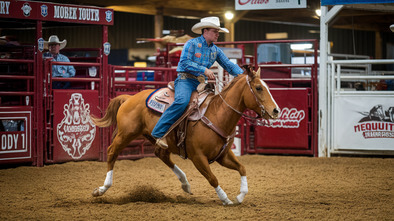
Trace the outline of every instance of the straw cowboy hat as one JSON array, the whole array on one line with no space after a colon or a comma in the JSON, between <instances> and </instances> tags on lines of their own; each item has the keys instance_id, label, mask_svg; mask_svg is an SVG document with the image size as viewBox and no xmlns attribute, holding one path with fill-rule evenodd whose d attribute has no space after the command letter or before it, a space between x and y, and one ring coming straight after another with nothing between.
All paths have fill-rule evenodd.
<instances>
[{"instance_id":1,"label":"straw cowboy hat","mask_svg":"<svg viewBox=\"0 0 394 221\"><path fill-rule=\"evenodd\" d=\"M201 30L204 28L214 28L219 30L219 32L222 32L229 33L229 29L220 27L220 22L218 17L204 17L206 18L202 18L199 23L195 24L192 28L192 31L197 34L202 34Z\"/></svg>"},{"instance_id":2,"label":"straw cowboy hat","mask_svg":"<svg viewBox=\"0 0 394 221\"><path fill-rule=\"evenodd\" d=\"M60 50L62 49L66 46L67 42L68 41L64 39L63 41L59 41L59 40L58 36L54 35L53 35L51 36L50 36L48 41L44 41L44 48L47 49L48 49L48 45L55 44L60 44Z\"/></svg>"}]
</instances>

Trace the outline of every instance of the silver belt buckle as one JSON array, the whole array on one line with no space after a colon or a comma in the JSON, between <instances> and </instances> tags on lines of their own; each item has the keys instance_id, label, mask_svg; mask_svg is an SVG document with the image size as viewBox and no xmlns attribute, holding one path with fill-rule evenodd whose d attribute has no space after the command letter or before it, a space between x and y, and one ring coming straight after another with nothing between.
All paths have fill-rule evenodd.
<instances>
[{"instance_id":1,"label":"silver belt buckle","mask_svg":"<svg viewBox=\"0 0 394 221\"><path fill-rule=\"evenodd\" d=\"M186 76L184 73L179 73L180 79L184 80L188 78Z\"/></svg>"}]
</instances>

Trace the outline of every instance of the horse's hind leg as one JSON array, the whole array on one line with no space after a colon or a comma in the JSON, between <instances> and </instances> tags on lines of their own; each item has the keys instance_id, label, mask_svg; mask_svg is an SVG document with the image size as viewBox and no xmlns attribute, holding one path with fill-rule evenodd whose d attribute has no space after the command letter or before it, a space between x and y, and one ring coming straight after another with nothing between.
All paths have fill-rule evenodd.
<instances>
[{"instance_id":1,"label":"horse's hind leg","mask_svg":"<svg viewBox=\"0 0 394 221\"><path fill-rule=\"evenodd\" d=\"M112 185L113 183L113 171L114 165L119 154L129 142L137 137L138 136L130 136L122 135L118 133L115 137L112 143L108 148L107 151L107 171L106 178L104 182L104 185L100 187L95 189L92 194L95 197L103 195Z\"/></svg>"},{"instance_id":2,"label":"horse's hind leg","mask_svg":"<svg viewBox=\"0 0 394 221\"><path fill-rule=\"evenodd\" d=\"M227 150L229 151L227 153L223 155L223 157L216 161L219 163L223 166L230 169L237 170L240 174L241 178L241 182L240 193L236 198L238 203L242 203L243 199L244 201L245 196L248 192L248 187L245 168L238 160L234 154L231 150Z\"/></svg>"},{"instance_id":3,"label":"horse's hind leg","mask_svg":"<svg viewBox=\"0 0 394 221\"><path fill-rule=\"evenodd\" d=\"M155 151L155 155L163 161L168 167L172 169L172 170L178 178L182 184L182 189L187 193L192 194L191 191L190 185L187 179L186 175L178 166L174 164L170 157L170 152L166 149L160 148L156 148Z\"/></svg>"},{"instance_id":4,"label":"horse's hind leg","mask_svg":"<svg viewBox=\"0 0 394 221\"><path fill-rule=\"evenodd\" d=\"M208 160L205 156L197 155L196 155L191 159L195 166L199 171L208 181L212 187L214 187L217 194L220 200L222 201L223 205L229 205L234 203L232 201L228 199L227 195L221 188L218 183L218 181L214 174L212 172L209 165Z\"/></svg>"}]
</instances>

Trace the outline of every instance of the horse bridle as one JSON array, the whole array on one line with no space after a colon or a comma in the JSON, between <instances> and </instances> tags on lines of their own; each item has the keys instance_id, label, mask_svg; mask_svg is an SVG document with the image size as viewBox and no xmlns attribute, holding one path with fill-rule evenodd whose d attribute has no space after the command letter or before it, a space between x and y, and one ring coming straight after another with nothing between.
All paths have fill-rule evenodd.
<instances>
[{"instance_id":1,"label":"horse bridle","mask_svg":"<svg viewBox=\"0 0 394 221\"><path fill-rule=\"evenodd\" d=\"M256 101L261 110L261 118L266 112L265 108L258 99L251 86L248 79L249 76L247 74L246 79L246 81L248 85L250 90ZM221 95L219 92L220 99L221 98L227 106L235 112L244 117L250 120L256 120L260 118L258 117L254 117L243 113L237 110L227 103ZM272 118L273 118L268 112L267 114Z\"/></svg>"}]
</instances>

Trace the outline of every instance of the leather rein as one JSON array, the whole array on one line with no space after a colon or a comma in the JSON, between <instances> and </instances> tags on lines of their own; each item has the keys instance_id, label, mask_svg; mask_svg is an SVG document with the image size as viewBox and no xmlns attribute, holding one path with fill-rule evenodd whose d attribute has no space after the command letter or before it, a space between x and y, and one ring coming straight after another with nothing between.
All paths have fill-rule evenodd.
<instances>
[{"instance_id":1,"label":"leather rein","mask_svg":"<svg viewBox=\"0 0 394 221\"><path fill-rule=\"evenodd\" d=\"M254 117L241 112L237 110L233 107L227 103L220 93L219 94L220 97L226 105L235 112L237 113L248 120L254 125L264 126L266 123L264 120L262 124L260 120L259 119L258 121L259 117ZM261 116L263 116L266 112L265 108L258 99L251 86L249 80L248 81L249 76L247 74L246 79L246 81L252 94L254 97L258 106L260 107L261 111ZM272 118L273 118L268 112L267 114ZM216 89L218 92L217 84L216 86L215 85ZM223 83L222 81L221 83ZM256 122L258 123L255 123Z\"/></svg>"},{"instance_id":2,"label":"leather rein","mask_svg":"<svg viewBox=\"0 0 394 221\"><path fill-rule=\"evenodd\" d=\"M235 137L236 133L236 131L232 134L228 136L219 128L214 125L204 114L201 118L201 121L214 131L223 138L224 138L226 142L222 147L219 153L214 159L210 160L209 161L210 164L214 162L223 154L225 149L228 145L231 140ZM237 110L226 102L224 98L222 97L221 93L218 93L220 97L227 106L235 112L249 120L256 120L257 122L258 117L254 117L243 113ZM266 112L266 111L263 105L259 101L250 84L248 78L248 74L246 77L246 81L249 87L249 88L261 110L261 116L263 116ZM218 91L217 84L215 84L215 90ZM260 125L265 125L265 122L262 124L258 122L257 124ZM217 80L220 82L218 79Z\"/></svg>"}]
</instances>

